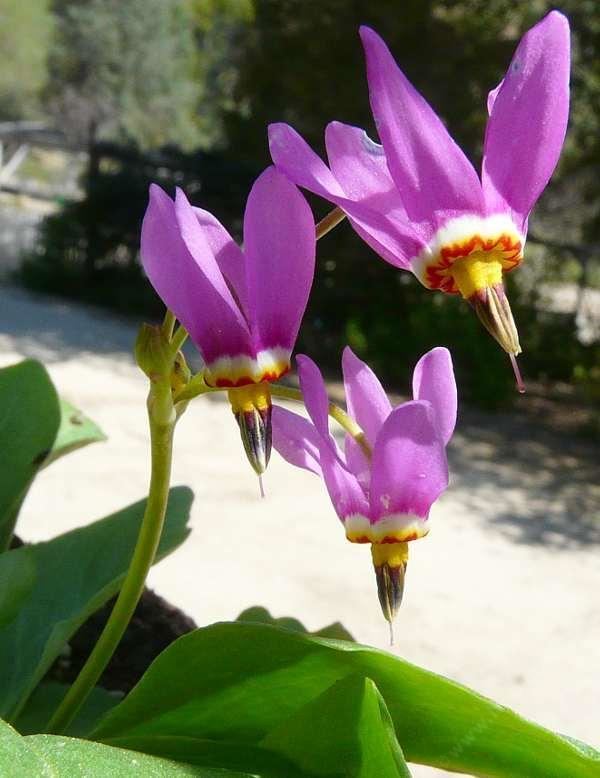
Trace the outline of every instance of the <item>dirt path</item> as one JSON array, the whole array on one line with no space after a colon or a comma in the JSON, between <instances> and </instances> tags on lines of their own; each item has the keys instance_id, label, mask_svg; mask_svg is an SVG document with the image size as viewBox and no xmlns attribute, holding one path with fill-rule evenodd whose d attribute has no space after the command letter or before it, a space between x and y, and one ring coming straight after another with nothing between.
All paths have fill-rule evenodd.
<instances>
[{"instance_id":1,"label":"dirt path","mask_svg":"<svg viewBox=\"0 0 600 778\"><path fill-rule=\"evenodd\" d=\"M597 447L539 428L515 414L497 416L463 412L450 452L452 486L433 511L431 536L413 545L405 602L397 627L395 653L462 682L551 728L600 746L600 471ZM202 400L191 405L177 430L174 483L189 484L196 493L191 538L177 554L153 570L150 584L202 624L235 617L246 607L260 603L277 615L294 615L312 629L340 619L359 641L387 648L387 629L379 614L368 550L346 542L321 483L313 475L291 468L275 456L266 478L267 500L260 501L256 481L242 457L237 430L226 404L220 399ZM146 386L128 354L135 334L133 326L68 303L37 299L21 291L0 286L0 365L25 355L44 359L60 391L100 423L110 440L77 453L45 470L25 504L20 531L27 539L44 539L103 515L143 496L147 485ZM415 777L442 775L442 771L414 768Z\"/></svg>"}]
</instances>

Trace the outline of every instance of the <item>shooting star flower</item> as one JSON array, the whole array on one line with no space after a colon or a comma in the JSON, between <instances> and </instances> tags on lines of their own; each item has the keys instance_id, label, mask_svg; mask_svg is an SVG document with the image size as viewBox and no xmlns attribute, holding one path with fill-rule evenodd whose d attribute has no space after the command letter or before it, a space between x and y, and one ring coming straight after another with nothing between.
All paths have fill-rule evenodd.
<instances>
[{"instance_id":1,"label":"shooting star flower","mask_svg":"<svg viewBox=\"0 0 600 778\"><path fill-rule=\"evenodd\" d=\"M243 251L211 213L192 206L179 188L174 201L155 183L150 187L150 201L143 221L141 243L142 262L149 280L166 305L177 317L199 350L205 363L204 380L208 386L226 389L239 426L247 456L257 475L263 473L269 460L271 445L271 401L269 385L289 370L291 356L313 279L315 256L315 229L311 210L298 189L282 174L270 167L255 181L248 198L244 218L244 246Z\"/></svg>"},{"instance_id":2,"label":"shooting star flower","mask_svg":"<svg viewBox=\"0 0 600 778\"><path fill-rule=\"evenodd\" d=\"M355 543L371 543L380 601L385 618L391 623L401 602L408 555L408 542L425 536L429 530L429 515L432 504L448 486L448 472L445 448L454 430L457 406L457 394L450 353L444 348L435 348L420 359L413 373L413 400L393 408L379 380L369 367L346 348L343 355L342 364L348 413L363 430L357 438L347 434L342 453L328 429L328 399L322 376L316 364L306 356L297 356L300 385L310 420L277 406L273 410L273 446L288 462L316 473L324 480L334 507L345 529L347 539Z\"/></svg>"},{"instance_id":3,"label":"shooting star flower","mask_svg":"<svg viewBox=\"0 0 600 778\"><path fill-rule=\"evenodd\" d=\"M563 14L553 11L522 37L503 81L490 93L481 178L446 129L438 116L402 73L382 39L371 28L360 28L366 55L370 100L382 145L375 144L361 129L333 121L325 131L329 168L290 126L275 123L269 129L271 155L277 167L295 183L333 202L345 212L357 233L385 260L400 268L412 271L427 288L464 296L473 307L482 323L511 357L519 381L515 358L521 351L517 331L504 289L503 276L522 262L529 214L550 179L559 158L567 126L569 99L569 25Z\"/></svg>"}]
</instances>

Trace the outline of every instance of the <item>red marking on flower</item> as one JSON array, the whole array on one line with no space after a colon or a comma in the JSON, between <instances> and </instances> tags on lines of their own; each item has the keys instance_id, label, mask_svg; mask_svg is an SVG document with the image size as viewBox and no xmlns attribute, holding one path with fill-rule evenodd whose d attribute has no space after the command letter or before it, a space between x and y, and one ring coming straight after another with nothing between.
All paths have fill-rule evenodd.
<instances>
[{"instance_id":1,"label":"red marking on flower","mask_svg":"<svg viewBox=\"0 0 600 778\"><path fill-rule=\"evenodd\" d=\"M213 384L206 380L207 385L222 388L233 388L265 382L272 382L276 381L284 375L289 372L291 366L287 365L284 369L278 370L265 371L256 379L249 376L242 376L234 380L226 377L218 377Z\"/></svg>"},{"instance_id":2,"label":"red marking on flower","mask_svg":"<svg viewBox=\"0 0 600 778\"><path fill-rule=\"evenodd\" d=\"M359 543L363 544L368 543L372 543L372 541L368 536L364 535L365 536L360 536L356 538L355 537L351 537L347 538L352 542L355 543Z\"/></svg>"},{"instance_id":3,"label":"red marking on flower","mask_svg":"<svg viewBox=\"0 0 600 778\"><path fill-rule=\"evenodd\" d=\"M378 541L379 543L384 544L388 544L405 542L409 542L420 538L422 535L415 531L405 536L403 535L401 539L396 536L386 536L381 540Z\"/></svg>"},{"instance_id":4,"label":"red marking on flower","mask_svg":"<svg viewBox=\"0 0 600 778\"><path fill-rule=\"evenodd\" d=\"M522 250L522 242L509 234L504 233L496 238L484 238L477 234L465 241L452 243L442 247L439 253L426 267L425 280L426 286L431 289L437 289L450 294L459 294L459 289L450 271L451 266L458 260L466 257L476 252L494 252L501 255L500 259L505 272L510 272L520 263L523 257Z\"/></svg>"}]
</instances>

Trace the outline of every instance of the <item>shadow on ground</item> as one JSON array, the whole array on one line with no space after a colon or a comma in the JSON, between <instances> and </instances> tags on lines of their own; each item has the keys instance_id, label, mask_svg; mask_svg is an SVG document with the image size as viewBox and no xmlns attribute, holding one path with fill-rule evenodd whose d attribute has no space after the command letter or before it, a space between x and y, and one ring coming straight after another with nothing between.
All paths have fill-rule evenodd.
<instances>
[{"instance_id":1,"label":"shadow on ground","mask_svg":"<svg viewBox=\"0 0 600 778\"><path fill-rule=\"evenodd\" d=\"M450 450L450 465L453 490L457 490L464 505L516 542L562 546L574 546L600 542L600 447L596 443L559 432L547 427L543 418L538 421L522 413L485 414L467 410L461 414L457 434Z\"/></svg>"},{"instance_id":2,"label":"shadow on ground","mask_svg":"<svg viewBox=\"0 0 600 778\"><path fill-rule=\"evenodd\" d=\"M450 449L451 493L457 503L516 542L561 547L600 543L600 445L550 428L544 413L537 416L516 412L494 414L462 409L456 433ZM38 297L12 286L0 286L0 351L12 350L50 364L84 355L107 356L133 367L132 351L137 329L135 323L85 307L47 297ZM339 386L333 385L334 398L339 399Z\"/></svg>"}]
</instances>

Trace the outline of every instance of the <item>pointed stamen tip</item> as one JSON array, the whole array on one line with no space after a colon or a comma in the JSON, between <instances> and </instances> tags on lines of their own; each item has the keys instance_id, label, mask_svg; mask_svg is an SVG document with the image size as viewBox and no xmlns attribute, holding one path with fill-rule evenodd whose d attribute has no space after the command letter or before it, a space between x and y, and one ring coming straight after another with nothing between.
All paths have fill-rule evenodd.
<instances>
[{"instance_id":1,"label":"pointed stamen tip","mask_svg":"<svg viewBox=\"0 0 600 778\"><path fill-rule=\"evenodd\" d=\"M259 474L258 477L259 486L260 494L261 498L264 499L266 495L265 493L263 481L262 476L262 474Z\"/></svg>"},{"instance_id":2,"label":"pointed stamen tip","mask_svg":"<svg viewBox=\"0 0 600 778\"><path fill-rule=\"evenodd\" d=\"M517 390L520 394L524 394L526 392L526 388L517 362L516 355L510 352L509 356L515 377Z\"/></svg>"}]
</instances>

